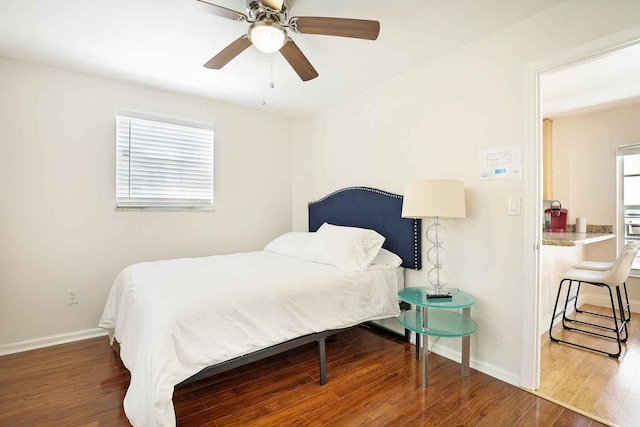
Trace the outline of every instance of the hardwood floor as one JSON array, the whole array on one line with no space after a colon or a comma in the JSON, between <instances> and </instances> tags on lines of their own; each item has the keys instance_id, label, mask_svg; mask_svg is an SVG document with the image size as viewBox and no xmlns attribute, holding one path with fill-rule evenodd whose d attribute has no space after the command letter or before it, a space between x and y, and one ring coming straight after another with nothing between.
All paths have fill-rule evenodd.
<instances>
[{"instance_id":1,"label":"hardwood floor","mask_svg":"<svg viewBox=\"0 0 640 427\"><path fill-rule=\"evenodd\" d=\"M640 426L640 315L633 313L632 321L628 324L629 330L629 339L623 347L622 356L618 359L550 341L546 332L542 337L541 356L541 386L538 393L564 403L620 426ZM588 336L577 332L563 331L559 323L554 328L554 335L611 352L617 351L617 345L613 342ZM611 314L601 307L586 305L580 308L605 314Z\"/></svg>"},{"instance_id":2,"label":"hardwood floor","mask_svg":"<svg viewBox=\"0 0 640 427\"><path fill-rule=\"evenodd\" d=\"M265 425L400 426L597 426L601 424L472 369L471 377L461 378L460 365L434 354L429 356L430 386L424 390L421 386L419 363L414 359L414 347L397 339L362 328L357 328L338 334L327 346L328 384L319 387L315 345L309 345L175 390L174 401L179 426ZM106 337L0 357L0 426L128 426L122 407L122 401L129 382L129 373L111 350Z\"/></svg>"}]
</instances>

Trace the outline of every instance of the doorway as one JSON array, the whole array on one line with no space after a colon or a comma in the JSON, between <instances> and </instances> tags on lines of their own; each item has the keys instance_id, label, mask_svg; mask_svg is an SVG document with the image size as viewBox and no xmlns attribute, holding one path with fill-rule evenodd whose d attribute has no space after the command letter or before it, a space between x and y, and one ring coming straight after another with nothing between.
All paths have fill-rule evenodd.
<instances>
[{"instance_id":1,"label":"doorway","mask_svg":"<svg viewBox=\"0 0 640 427\"><path fill-rule=\"evenodd\" d=\"M541 79L545 74L556 73L593 61L634 45L640 41L640 28L610 36L525 66L525 129L526 135L524 151L525 179L525 208L524 212L525 230L524 248L525 252L525 284L523 305L524 319L524 332L522 366L522 387L537 391L540 387L541 365L540 365L542 345L540 338L548 327L540 325L541 315L541 263L543 211L542 192L542 160L543 156L542 141L543 105L541 97ZM580 408L568 402L558 401L560 403ZM616 419L608 419L610 423Z\"/></svg>"}]
</instances>

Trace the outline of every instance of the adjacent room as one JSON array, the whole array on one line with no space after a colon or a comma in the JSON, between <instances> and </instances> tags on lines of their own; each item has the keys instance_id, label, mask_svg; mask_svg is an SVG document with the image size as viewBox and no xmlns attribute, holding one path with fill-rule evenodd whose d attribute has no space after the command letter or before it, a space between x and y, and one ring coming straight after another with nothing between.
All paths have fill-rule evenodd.
<instances>
[{"instance_id":1,"label":"adjacent room","mask_svg":"<svg viewBox=\"0 0 640 427\"><path fill-rule=\"evenodd\" d=\"M546 77L625 49L630 56L616 63L628 72L639 61L640 3L635 0L550 0L410 1L350 0L113 0L108 2L24 0L1 0L0 5L0 343L0 425L6 426L439 425L634 426L640 379L636 366L640 299L632 258L640 204L633 160L639 153L637 82L616 88L618 103L592 109L553 110L543 91ZM597 354L599 336L585 337L587 349L546 339L559 282L575 264L587 261L568 283L582 283L577 300L615 321L619 337ZM567 248L548 244L581 230L586 221L587 232L609 236L586 246ZM579 398L568 386L577 383L593 393ZM596 77L588 75L579 81L594 85ZM581 360L569 368L565 358Z\"/></svg>"},{"instance_id":2,"label":"adjacent room","mask_svg":"<svg viewBox=\"0 0 640 427\"><path fill-rule=\"evenodd\" d=\"M635 44L594 58L569 68L544 74L541 81L544 124L543 148L545 152L543 173L545 210L548 215L561 214L555 219L567 219L564 229L546 223L541 254L542 272L540 329L542 333L542 357L540 393L620 425L631 425L635 419L635 409L640 401L637 386L635 351L637 328L629 321L629 338L619 357L603 357L598 351L616 355L619 351L615 341L591 339L567 332L567 337L575 342L596 349L592 352L551 342L548 334L561 276L574 265L586 262L614 261L623 245L635 242L636 207L635 166L640 129L637 119L640 109L640 46ZM605 288L584 286L574 307L569 303L569 310L587 310L609 315L612 308ZM638 259L637 255L626 283L628 296L624 296L624 305L630 304L628 311L638 312ZM554 319L556 333L560 334L560 316ZM580 314L575 317L583 320L588 316Z\"/></svg>"}]
</instances>

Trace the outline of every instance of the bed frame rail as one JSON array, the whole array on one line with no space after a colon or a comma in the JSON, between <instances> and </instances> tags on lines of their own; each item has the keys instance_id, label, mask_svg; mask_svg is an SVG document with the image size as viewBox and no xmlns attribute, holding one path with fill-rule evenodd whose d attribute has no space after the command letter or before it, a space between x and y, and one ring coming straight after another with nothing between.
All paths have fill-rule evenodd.
<instances>
[{"instance_id":1,"label":"bed frame rail","mask_svg":"<svg viewBox=\"0 0 640 427\"><path fill-rule=\"evenodd\" d=\"M316 341L318 342L319 369L320 371L320 385L325 385L327 381L326 376L326 364L325 341L327 337L334 335L347 329L338 329L307 335L242 356L214 365L208 367L181 382L177 386L188 384L202 379L210 377L229 370L234 369L295 348Z\"/></svg>"}]
</instances>

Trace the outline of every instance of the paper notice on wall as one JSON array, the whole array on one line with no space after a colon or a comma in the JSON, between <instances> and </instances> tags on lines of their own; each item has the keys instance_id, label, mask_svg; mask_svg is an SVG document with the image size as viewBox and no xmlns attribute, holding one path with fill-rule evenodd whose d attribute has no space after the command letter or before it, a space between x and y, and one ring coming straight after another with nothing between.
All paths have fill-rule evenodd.
<instances>
[{"instance_id":1,"label":"paper notice on wall","mask_svg":"<svg viewBox=\"0 0 640 427\"><path fill-rule=\"evenodd\" d=\"M521 147L517 145L510 146L496 147L479 151L479 176L480 180L504 179L515 178L521 178L521 171L522 167L521 156Z\"/></svg>"}]
</instances>

